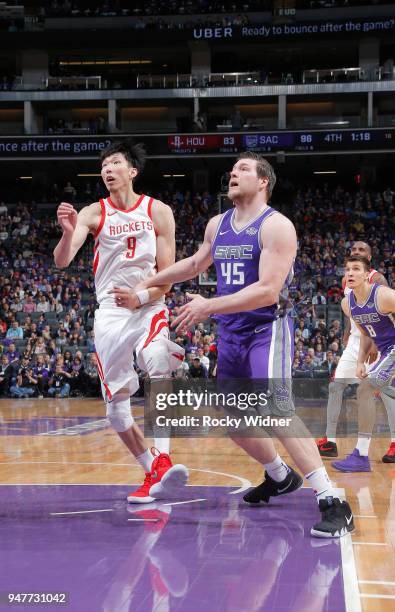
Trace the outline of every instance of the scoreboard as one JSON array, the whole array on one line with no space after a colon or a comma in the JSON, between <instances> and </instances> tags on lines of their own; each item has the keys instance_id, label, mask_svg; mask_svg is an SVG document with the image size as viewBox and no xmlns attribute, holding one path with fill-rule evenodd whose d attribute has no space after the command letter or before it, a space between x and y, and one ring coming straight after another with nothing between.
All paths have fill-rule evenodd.
<instances>
[{"instance_id":1,"label":"scoreboard","mask_svg":"<svg viewBox=\"0 0 395 612\"><path fill-rule=\"evenodd\" d=\"M295 131L204 133L178 134L148 134L133 136L144 141L149 157L155 158L197 156L201 155L212 156L231 156L249 150L270 155L282 152L294 155L333 153L395 152L395 128L376 128L374 129L354 129ZM0 160L61 159L77 158L98 160L101 152L114 141L119 141L131 136L129 134L80 136L72 135L47 136L31 135L8 137L0 137Z\"/></svg>"},{"instance_id":2,"label":"scoreboard","mask_svg":"<svg viewBox=\"0 0 395 612\"><path fill-rule=\"evenodd\" d=\"M395 150L395 128L384 129L309 131L259 132L217 134L192 134L169 136L168 141L169 153L189 155L202 153L213 154L237 153L247 150L265 153L275 153L279 151L299 153L312 153L324 151L333 152L342 151L346 152L376 150L388 151Z\"/></svg>"}]
</instances>

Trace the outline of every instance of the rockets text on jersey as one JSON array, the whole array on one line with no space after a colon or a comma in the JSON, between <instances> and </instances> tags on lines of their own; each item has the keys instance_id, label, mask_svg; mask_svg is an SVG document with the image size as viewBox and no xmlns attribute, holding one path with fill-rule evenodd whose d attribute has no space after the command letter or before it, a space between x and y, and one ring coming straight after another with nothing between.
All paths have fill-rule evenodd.
<instances>
[{"instance_id":1,"label":"rockets text on jersey","mask_svg":"<svg viewBox=\"0 0 395 612\"><path fill-rule=\"evenodd\" d=\"M156 236L151 214L154 199L142 194L133 207L125 210L119 208L114 205L110 197L100 200L101 212L101 220L98 228L94 236L94 252L93 271L95 279L96 294L99 304L114 304L114 297L107 292L114 286L128 287L134 290L138 283L154 274L156 270Z\"/></svg>"}]
</instances>

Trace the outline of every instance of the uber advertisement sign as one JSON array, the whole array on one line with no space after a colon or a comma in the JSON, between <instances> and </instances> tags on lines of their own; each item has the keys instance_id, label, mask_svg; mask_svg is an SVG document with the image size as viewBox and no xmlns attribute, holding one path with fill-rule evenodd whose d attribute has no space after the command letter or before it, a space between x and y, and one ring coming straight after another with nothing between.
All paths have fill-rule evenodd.
<instances>
[{"instance_id":1,"label":"uber advertisement sign","mask_svg":"<svg viewBox=\"0 0 395 612\"><path fill-rule=\"evenodd\" d=\"M303 36L304 38L314 35L321 34L337 34L393 32L395 28L395 18L388 19L370 20L357 20L353 19L345 22L335 21L298 23L298 22L274 25L270 24L251 24L246 26L208 27L198 27L193 30L193 39L221 39L260 38L268 39L270 38Z\"/></svg>"}]
</instances>

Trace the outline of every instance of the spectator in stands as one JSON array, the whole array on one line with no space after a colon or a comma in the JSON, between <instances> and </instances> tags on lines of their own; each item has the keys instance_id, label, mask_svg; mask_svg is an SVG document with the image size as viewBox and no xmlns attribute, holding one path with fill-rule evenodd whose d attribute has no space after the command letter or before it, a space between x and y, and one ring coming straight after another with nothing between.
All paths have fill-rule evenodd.
<instances>
[{"instance_id":1,"label":"spectator in stands","mask_svg":"<svg viewBox=\"0 0 395 612\"><path fill-rule=\"evenodd\" d=\"M204 354L204 349L202 348L198 348L197 355L200 361L200 363L205 369L208 375L210 368L210 361L208 357Z\"/></svg>"},{"instance_id":2,"label":"spectator in stands","mask_svg":"<svg viewBox=\"0 0 395 612\"><path fill-rule=\"evenodd\" d=\"M63 363L64 369L71 374L73 362L73 358L72 354L70 350L65 350L63 354L63 359L60 359L61 356L57 356L56 361L58 364L59 362Z\"/></svg>"},{"instance_id":3,"label":"spectator in stands","mask_svg":"<svg viewBox=\"0 0 395 612\"><path fill-rule=\"evenodd\" d=\"M16 381L10 388L10 392L11 396L16 398L31 397L36 394L37 383L37 379L33 375L33 370L31 366L27 357L23 357L21 361L20 365L17 370Z\"/></svg>"},{"instance_id":4,"label":"spectator in stands","mask_svg":"<svg viewBox=\"0 0 395 612\"><path fill-rule=\"evenodd\" d=\"M69 381L71 377L71 375L63 370L63 366L59 362L55 367L55 372L49 380L48 396L52 397L56 396L61 398L68 397L70 392L70 385Z\"/></svg>"},{"instance_id":5,"label":"spectator in stands","mask_svg":"<svg viewBox=\"0 0 395 612\"><path fill-rule=\"evenodd\" d=\"M326 299L321 289L318 289L312 298L312 304L315 305L326 305Z\"/></svg>"},{"instance_id":6,"label":"spectator in stands","mask_svg":"<svg viewBox=\"0 0 395 612\"><path fill-rule=\"evenodd\" d=\"M343 296L343 294L342 290L336 283L331 285L327 292L328 301L334 303L340 303L341 300Z\"/></svg>"},{"instance_id":7,"label":"spectator in stands","mask_svg":"<svg viewBox=\"0 0 395 612\"><path fill-rule=\"evenodd\" d=\"M59 347L67 345L68 343L67 333L66 330L61 328L58 332L58 336L55 341L57 346L59 346Z\"/></svg>"},{"instance_id":8,"label":"spectator in stands","mask_svg":"<svg viewBox=\"0 0 395 612\"><path fill-rule=\"evenodd\" d=\"M319 367L321 364L320 360L316 357L315 351L314 348L310 347L307 350L307 356L309 356L310 357L313 368Z\"/></svg>"},{"instance_id":9,"label":"spectator in stands","mask_svg":"<svg viewBox=\"0 0 395 612\"><path fill-rule=\"evenodd\" d=\"M85 368L86 394L90 396L96 396L100 395L101 391L101 385L100 380L97 369L97 359L95 353L88 353Z\"/></svg>"},{"instance_id":10,"label":"spectator in stands","mask_svg":"<svg viewBox=\"0 0 395 612\"><path fill-rule=\"evenodd\" d=\"M307 353L302 361L302 362L299 369L306 373L307 376L311 376L313 375L313 371L315 366L312 358L310 354L308 353Z\"/></svg>"},{"instance_id":11,"label":"spectator in stands","mask_svg":"<svg viewBox=\"0 0 395 612\"><path fill-rule=\"evenodd\" d=\"M321 366L323 362L326 358L326 355L324 351L323 350L322 344L318 342L316 345L315 352L315 356L319 363L319 366Z\"/></svg>"},{"instance_id":12,"label":"spectator in stands","mask_svg":"<svg viewBox=\"0 0 395 612\"><path fill-rule=\"evenodd\" d=\"M202 364L201 363L199 357L195 357L192 359L192 363L189 367L189 377L192 378L207 378L208 374L206 370Z\"/></svg>"},{"instance_id":13,"label":"spectator in stands","mask_svg":"<svg viewBox=\"0 0 395 612\"><path fill-rule=\"evenodd\" d=\"M10 304L10 308L13 313L20 312L23 310L23 305L19 297L18 296L14 296L16 297L13 297L13 302Z\"/></svg>"},{"instance_id":14,"label":"spectator in stands","mask_svg":"<svg viewBox=\"0 0 395 612\"><path fill-rule=\"evenodd\" d=\"M47 350L51 364L55 362L57 354L61 354L61 347L57 345L55 340L51 339L48 344Z\"/></svg>"},{"instance_id":15,"label":"spectator in stands","mask_svg":"<svg viewBox=\"0 0 395 612\"><path fill-rule=\"evenodd\" d=\"M199 346L201 346L198 341L197 334L193 335L190 341L187 345L186 347L186 351L187 355L189 353L194 356L197 355L198 350Z\"/></svg>"},{"instance_id":16,"label":"spectator in stands","mask_svg":"<svg viewBox=\"0 0 395 612\"><path fill-rule=\"evenodd\" d=\"M335 341L333 341L332 343L331 341L330 347L329 347L334 357L339 356L340 358L341 354L339 342Z\"/></svg>"},{"instance_id":17,"label":"spectator in stands","mask_svg":"<svg viewBox=\"0 0 395 612\"><path fill-rule=\"evenodd\" d=\"M65 201L74 203L76 199L77 192L75 188L71 183L72 182L68 181L65 186L63 190L63 197Z\"/></svg>"},{"instance_id":18,"label":"spectator in stands","mask_svg":"<svg viewBox=\"0 0 395 612\"><path fill-rule=\"evenodd\" d=\"M60 300L52 296L49 300L49 308L51 312L55 312L59 314L63 312L64 309L62 304L61 304Z\"/></svg>"},{"instance_id":19,"label":"spectator in stands","mask_svg":"<svg viewBox=\"0 0 395 612\"><path fill-rule=\"evenodd\" d=\"M16 347L14 343L10 343L8 348L5 354L8 358L10 364L18 362L20 358L20 354L16 349Z\"/></svg>"},{"instance_id":20,"label":"spectator in stands","mask_svg":"<svg viewBox=\"0 0 395 612\"><path fill-rule=\"evenodd\" d=\"M330 377L331 379L334 375L334 373L337 365L334 358L332 350L328 350L326 354L326 358L322 365L323 368L327 369Z\"/></svg>"},{"instance_id":21,"label":"spectator in stands","mask_svg":"<svg viewBox=\"0 0 395 612\"><path fill-rule=\"evenodd\" d=\"M84 395L84 391L86 379L85 375L84 366L81 357L76 355L73 359L70 372L71 374L70 384L71 388L71 396L79 396Z\"/></svg>"},{"instance_id":22,"label":"spectator in stands","mask_svg":"<svg viewBox=\"0 0 395 612\"><path fill-rule=\"evenodd\" d=\"M19 325L18 321L13 321L10 328L7 330L6 334L6 338L9 339L23 339L24 335L23 330Z\"/></svg>"},{"instance_id":23,"label":"spectator in stands","mask_svg":"<svg viewBox=\"0 0 395 612\"><path fill-rule=\"evenodd\" d=\"M96 351L95 346L94 337L94 333L93 329L88 332L86 342L87 348L90 353L94 353Z\"/></svg>"},{"instance_id":24,"label":"spectator in stands","mask_svg":"<svg viewBox=\"0 0 395 612\"><path fill-rule=\"evenodd\" d=\"M43 354L38 355L36 360L36 364L33 369L33 375L36 380L37 378L37 383L38 397L41 398L47 395L48 389L48 383L51 372L50 368L45 362L45 358Z\"/></svg>"},{"instance_id":25,"label":"spectator in stands","mask_svg":"<svg viewBox=\"0 0 395 612\"><path fill-rule=\"evenodd\" d=\"M35 355L42 355L46 353L47 349L44 338L41 336L42 337L38 337L36 342L35 343L34 351L33 351Z\"/></svg>"},{"instance_id":26,"label":"spectator in stands","mask_svg":"<svg viewBox=\"0 0 395 612\"><path fill-rule=\"evenodd\" d=\"M36 312L36 305L31 294L28 294L25 301L23 308L23 312L29 314L33 313L31 312Z\"/></svg>"},{"instance_id":27,"label":"spectator in stands","mask_svg":"<svg viewBox=\"0 0 395 612\"><path fill-rule=\"evenodd\" d=\"M10 363L7 355L3 354L1 358L0 367L0 396L6 396L8 395L12 377L14 376L14 368Z\"/></svg>"},{"instance_id":28,"label":"spectator in stands","mask_svg":"<svg viewBox=\"0 0 395 612\"><path fill-rule=\"evenodd\" d=\"M50 305L45 296L46 295L41 295L39 299L39 303L37 305L36 311L38 312L45 313L49 312L50 308Z\"/></svg>"}]
</instances>

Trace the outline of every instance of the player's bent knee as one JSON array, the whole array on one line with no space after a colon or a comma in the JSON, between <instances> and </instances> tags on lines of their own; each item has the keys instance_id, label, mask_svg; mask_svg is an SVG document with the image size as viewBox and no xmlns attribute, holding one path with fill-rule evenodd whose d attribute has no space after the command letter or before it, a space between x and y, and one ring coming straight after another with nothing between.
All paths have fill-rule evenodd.
<instances>
[{"instance_id":1,"label":"player's bent knee","mask_svg":"<svg viewBox=\"0 0 395 612\"><path fill-rule=\"evenodd\" d=\"M171 376L169 360L169 354L166 346L161 346L159 341L155 344L157 348L155 353L151 352L148 354L144 355L144 359L146 367L146 371L148 372L150 378L168 378Z\"/></svg>"},{"instance_id":2,"label":"player's bent knee","mask_svg":"<svg viewBox=\"0 0 395 612\"><path fill-rule=\"evenodd\" d=\"M124 392L120 393L114 395L111 402L107 401L106 406L107 406L106 415L110 422L113 428L118 434L126 431L133 425L134 421L133 417L131 413L130 398L129 393Z\"/></svg>"}]
</instances>

